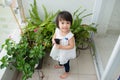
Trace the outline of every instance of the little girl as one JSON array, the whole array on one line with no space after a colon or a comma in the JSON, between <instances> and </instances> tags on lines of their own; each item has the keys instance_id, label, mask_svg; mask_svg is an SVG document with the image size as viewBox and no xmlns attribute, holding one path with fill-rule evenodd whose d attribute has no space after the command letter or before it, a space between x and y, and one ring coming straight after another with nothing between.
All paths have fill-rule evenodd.
<instances>
[{"instance_id":1,"label":"little girl","mask_svg":"<svg viewBox=\"0 0 120 80\"><path fill-rule=\"evenodd\" d=\"M73 21L72 16L68 11L63 11L61 12L60 12L56 18L56 23L57 27L54 34L52 39L52 43L54 44L52 49L50 55L53 59L58 61L59 63L59 65L56 65L55 68L63 68L63 67L65 68L65 72L59 77L63 79L65 78L69 75L70 67L69 62L70 64L70 59L74 59L76 57L76 53L75 42L74 35L70 30L71 24L72 26L72 19ZM60 44L57 43L59 42L55 42L55 39L59 39L60 40Z\"/></svg>"}]
</instances>

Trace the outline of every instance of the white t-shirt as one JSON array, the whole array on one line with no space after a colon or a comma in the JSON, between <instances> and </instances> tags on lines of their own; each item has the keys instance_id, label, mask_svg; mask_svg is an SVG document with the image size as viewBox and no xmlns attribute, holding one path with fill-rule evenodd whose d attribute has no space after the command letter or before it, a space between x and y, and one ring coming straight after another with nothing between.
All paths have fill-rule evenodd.
<instances>
[{"instance_id":1,"label":"white t-shirt","mask_svg":"<svg viewBox=\"0 0 120 80\"><path fill-rule=\"evenodd\" d=\"M68 60L76 58L76 49L75 45L73 49L63 50L65 49L57 49L55 46L55 44L52 48L50 55L53 59L58 61L61 63L59 64L64 64L68 62ZM56 38L60 39L60 43L63 47L64 46L68 45L68 40L72 38L74 36L72 32L69 32L66 36L62 36L60 35L61 31L60 32L59 28L56 28L55 32L56 36Z\"/></svg>"}]
</instances>

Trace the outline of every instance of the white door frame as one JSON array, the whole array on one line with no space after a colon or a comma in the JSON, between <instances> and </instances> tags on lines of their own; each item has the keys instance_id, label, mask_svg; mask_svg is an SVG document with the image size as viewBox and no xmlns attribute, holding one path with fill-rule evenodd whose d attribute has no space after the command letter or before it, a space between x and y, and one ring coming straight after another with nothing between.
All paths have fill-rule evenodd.
<instances>
[{"instance_id":1,"label":"white door frame","mask_svg":"<svg viewBox=\"0 0 120 80\"><path fill-rule=\"evenodd\" d=\"M115 2L117 1L115 0L96 0L93 12L92 22L98 24L98 29L97 27L98 31L98 34L105 34L108 28L108 25L111 17ZM100 57L98 53L96 55L96 64L99 70L99 80L113 80L113 77L117 76L113 73L116 71L117 73L118 67L119 65L120 67L120 64L118 64L119 62L117 61L120 61L120 58L117 57L120 57L120 54L117 53L120 53L120 42L119 42L117 42L115 47L110 58L109 59L108 64L107 64L105 69L103 69L101 62L100 64L101 60L100 62ZM120 37L119 36L119 41L120 41Z\"/></svg>"}]
</instances>

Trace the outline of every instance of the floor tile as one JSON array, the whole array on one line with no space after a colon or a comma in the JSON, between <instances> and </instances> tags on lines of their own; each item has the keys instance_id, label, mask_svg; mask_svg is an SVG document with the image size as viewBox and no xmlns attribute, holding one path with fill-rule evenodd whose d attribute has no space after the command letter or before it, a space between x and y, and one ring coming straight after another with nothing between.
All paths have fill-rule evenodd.
<instances>
[{"instance_id":1,"label":"floor tile","mask_svg":"<svg viewBox=\"0 0 120 80\"><path fill-rule=\"evenodd\" d=\"M97 80L97 79L96 75L79 75L79 80Z\"/></svg>"},{"instance_id":2,"label":"floor tile","mask_svg":"<svg viewBox=\"0 0 120 80\"><path fill-rule=\"evenodd\" d=\"M91 55L89 50L85 50L87 51L81 51L80 56L78 58L78 65L79 69L78 69L80 74L91 74L89 75L93 74L96 74L95 69L92 58L92 55Z\"/></svg>"}]
</instances>

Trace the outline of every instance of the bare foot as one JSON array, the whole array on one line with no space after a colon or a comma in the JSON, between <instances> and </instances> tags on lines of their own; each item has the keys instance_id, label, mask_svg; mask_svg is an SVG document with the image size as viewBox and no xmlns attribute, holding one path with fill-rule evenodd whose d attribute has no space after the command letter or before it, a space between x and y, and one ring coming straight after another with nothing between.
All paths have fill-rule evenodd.
<instances>
[{"instance_id":1,"label":"bare foot","mask_svg":"<svg viewBox=\"0 0 120 80\"><path fill-rule=\"evenodd\" d=\"M69 73L67 72L63 73L60 77L62 79L64 79L68 77Z\"/></svg>"},{"instance_id":2,"label":"bare foot","mask_svg":"<svg viewBox=\"0 0 120 80\"><path fill-rule=\"evenodd\" d=\"M64 68L64 66L55 65L54 68L57 69Z\"/></svg>"}]
</instances>

